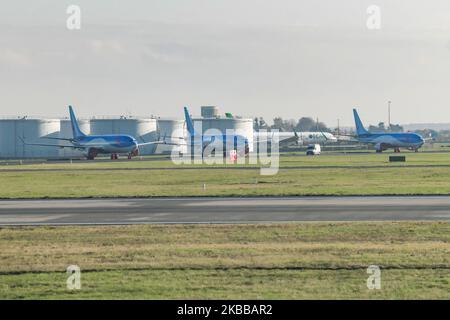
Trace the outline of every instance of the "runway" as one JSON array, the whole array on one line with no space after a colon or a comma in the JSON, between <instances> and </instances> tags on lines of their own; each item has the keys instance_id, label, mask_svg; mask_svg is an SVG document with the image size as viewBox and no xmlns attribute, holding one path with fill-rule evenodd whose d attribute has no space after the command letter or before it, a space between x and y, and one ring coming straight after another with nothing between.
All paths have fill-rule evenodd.
<instances>
[{"instance_id":1,"label":"runway","mask_svg":"<svg viewBox=\"0 0 450 320\"><path fill-rule=\"evenodd\" d=\"M78 225L141 224L185 224L208 223L251 223L313 221L381 221L404 220L437 220L450 221L450 196L434 196L388 197L376 196L372 197L315 197L259 198L163 198L141 199L104 199L70 200L0 200L0 225Z\"/></svg>"}]
</instances>

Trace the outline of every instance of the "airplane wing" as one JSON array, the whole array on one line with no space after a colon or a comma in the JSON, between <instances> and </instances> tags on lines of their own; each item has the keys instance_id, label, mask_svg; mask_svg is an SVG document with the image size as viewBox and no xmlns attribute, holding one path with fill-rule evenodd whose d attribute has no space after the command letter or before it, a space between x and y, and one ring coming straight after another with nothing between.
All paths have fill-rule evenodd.
<instances>
[{"instance_id":1,"label":"airplane wing","mask_svg":"<svg viewBox=\"0 0 450 320\"><path fill-rule=\"evenodd\" d=\"M170 137L164 136L162 140L156 141L146 142L140 143L139 142L138 147L148 145L156 144L175 145L188 145L185 143L179 143L167 142L166 139L177 139L186 141L187 140L183 137ZM141 138L143 141L142 137Z\"/></svg>"},{"instance_id":2,"label":"airplane wing","mask_svg":"<svg viewBox=\"0 0 450 320\"><path fill-rule=\"evenodd\" d=\"M329 139L328 137L327 139L327 137L323 131L320 131L320 132L327 142Z\"/></svg>"},{"instance_id":3,"label":"airplane wing","mask_svg":"<svg viewBox=\"0 0 450 320\"><path fill-rule=\"evenodd\" d=\"M75 140L70 138L65 138L49 137L43 137L40 139L48 139L55 140L68 141L72 142Z\"/></svg>"},{"instance_id":4,"label":"airplane wing","mask_svg":"<svg viewBox=\"0 0 450 320\"><path fill-rule=\"evenodd\" d=\"M298 136L292 136L294 137L290 137L285 139L280 139L279 144L282 145L289 145L293 143L297 143L299 140Z\"/></svg>"},{"instance_id":5,"label":"airplane wing","mask_svg":"<svg viewBox=\"0 0 450 320\"><path fill-rule=\"evenodd\" d=\"M142 146L156 144L165 144L165 141L154 141L150 142L140 143L137 145L138 147Z\"/></svg>"},{"instance_id":6,"label":"airplane wing","mask_svg":"<svg viewBox=\"0 0 450 320\"><path fill-rule=\"evenodd\" d=\"M87 148L84 147L77 146L71 145L59 145L51 144L33 143L29 143L25 142L22 138L19 137L19 138L25 146L26 145L42 146L49 147L66 148L79 149L83 150Z\"/></svg>"},{"instance_id":7,"label":"airplane wing","mask_svg":"<svg viewBox=\"0 0 450 320\"><path fill-rule=\"evenodd\" d=\"M281 138L281 137L278 138L279 144L284 146L289 145L293 143L298 143L300 139L296 131L294 129L294 136L285 138ZM271 134L273 135L263 138L257 137L257 140L254 140L260 143L265 143L272 142L273 140L274 133Z\"/></svg>"}]
</instances>

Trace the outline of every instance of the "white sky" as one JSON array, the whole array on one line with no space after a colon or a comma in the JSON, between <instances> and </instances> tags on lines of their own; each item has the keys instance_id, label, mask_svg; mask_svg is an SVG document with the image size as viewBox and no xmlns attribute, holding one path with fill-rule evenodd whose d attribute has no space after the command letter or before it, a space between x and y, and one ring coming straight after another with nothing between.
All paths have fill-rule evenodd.
<instances>
[{"instance_id":1,"label":"white sky","mask_svg":"<svg viewBox=\"0 0 450 320\"><path fill-rule=\"evenodd\" d=\"M274 116L297 119L302 116L316 117L333 127L340 118L341 125L353 125L351 108L357 105L364 123L387 121L386 100L392 100L392 123L428 122L450 122L450 1L391 0L381 1L349 0L345 1L255 0L182 0L141 1L83 0L74 1L56 0L10 1L0 0L0 115L17 115L65 116L67 104L73 104L80 116L113 114L158 115L164 117L182 117L182 106L189 105L193 114L200 114L199 105L218 105L222 110L246 116L263 116L269 123ZM66 9L69 4L78 4L82 9L81 31L66 30ZM371 3L381 7L381 30L370 30L366 28L367 8Z\"/></svg>"}]
</instances>

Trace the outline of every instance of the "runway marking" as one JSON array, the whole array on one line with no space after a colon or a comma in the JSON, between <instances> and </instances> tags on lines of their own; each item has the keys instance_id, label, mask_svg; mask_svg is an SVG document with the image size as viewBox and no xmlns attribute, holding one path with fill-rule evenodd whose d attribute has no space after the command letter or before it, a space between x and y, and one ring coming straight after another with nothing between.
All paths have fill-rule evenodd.
<instances>
[{"instance_id":1,"label":"runway marking","mask_svg":"<svg viewBox=\"0 0 450 320\"><path fill-rule=\"evenodd\" d=\"M0 224L17 223L33 223L49 221L68 217L71 216L67 214L53 215L19 215L21 216L15 215L2 215L4 214L0 215Z\"/></svg>"}]
</instances>

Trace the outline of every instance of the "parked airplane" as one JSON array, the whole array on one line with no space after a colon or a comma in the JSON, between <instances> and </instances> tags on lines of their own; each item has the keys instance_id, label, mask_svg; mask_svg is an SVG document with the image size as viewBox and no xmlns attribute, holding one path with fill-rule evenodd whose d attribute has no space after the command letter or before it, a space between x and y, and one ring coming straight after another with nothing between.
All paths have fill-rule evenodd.
<instances>
[{"instance_id":1,"label":"parked airplane","mask_svg":"<svg viewBox=\"0 0 450 320\"><path fill-rule=\"evenodd\" d=\"M226 153L232 150L245 154L245 155L249 153L249 142L247 138L241 135L237 134L233 134L229 135L225 134L204 134L195 130L193 122L186 106L184 109L185 118L188 132L188 138L186 142L186 146L193 148L197 147L201 147L202 155L205 149L205 148L210 146L212 150L215 145L222 150L224 156L226 156ZM168 144L167 141L163 143Z\"/></svg>"},{"instance_id":2,"label":"parked airplane","mask_svg":"<svg viewBox=\"0 0 450 320\"><path fill-rule=\"evenodd\" d=\"M64 148L69 148L81 150L89 160L93 160L98 154L110 154L112 159L117 159L119 154L128 154L128 159L139 154L139 147L146 145L162 143L164 142L157 141L144 143L138 143L136 139L129 135L117 134L119 135L85 135L80 129L75 115L71 106L69 106L69 111L73 136L73 138L52 138L48 137L47 139L53 139L71 142L71 145L58 145L50 144L30 143L22 142L27 145L31 145Z\"/></svg>"},{"instance_id":3,"label":"parked airplane","mask_svg":"<svg viewBox=\"0 0 450 320\"><path fill-rule=\"evenodd\" d=\"M360 119L356 109L353 109L354 118L356 127L356 134L355 139L360 142L365 143L373 144L377 152L381 152L389 148L394 148L395 152L400 152L399 148L406 148L410 150L417 152L420 147L424 144L424 139L419 135L415 133L371 133L365 129Z\"/></svg>"},{"instance_id":4,"label":"parked airplane","mask_svg":"<svg viewBox=\"0 0 450 320\"><path fill-rule=\"evenodd\" d=\"M304 144L334 143L338 141L336 137L332 134L328 132L295 132L278 132L278 138L280 145L299 144L297 145ZM254 138L260 140L260 141L264 139L273 140L274 132L268 131L254 131Z\"/></svg>"}]
</instances>

